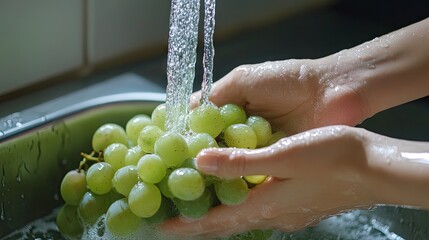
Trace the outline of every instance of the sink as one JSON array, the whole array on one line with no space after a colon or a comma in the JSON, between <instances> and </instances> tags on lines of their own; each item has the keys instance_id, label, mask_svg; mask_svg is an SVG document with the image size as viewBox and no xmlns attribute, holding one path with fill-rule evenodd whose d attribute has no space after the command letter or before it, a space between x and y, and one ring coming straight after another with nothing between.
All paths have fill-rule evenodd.
<instances>
[{"instance_id":1,"label":"sink","mask_svg":"<svg viewBox=\"0 0 429 240\"><path fill-rule=\"evenodd\" d=\"M47 108L43 106L30 109L31 114L25 111L0 119L1 130L0 139L0 238L7 239L15 239L11 233L26 226L33 221L53 214L57 208L63 204L59 192L61 180L67 171L76 167L81 159L80 152L91 152L91 140L93 132L102 124L112 122L123 126L133 116L141 113L150 114L157 105L165 100L165 93L147 88L143 84L141 89L134 93L131 88L121 92L108 92L100 96L92 96L85 99L81 92L74 96L70 95L55 101L55 108ZM322 221L317 225L298 232L284 233L274 231L271 239L425 239L429 239L429 211L391 206L380 206L369 210L357 210L330 217ZM377 124L384 117L379 115L360 125L371 130L377 129Z\"/></svg>"}]
</instances>

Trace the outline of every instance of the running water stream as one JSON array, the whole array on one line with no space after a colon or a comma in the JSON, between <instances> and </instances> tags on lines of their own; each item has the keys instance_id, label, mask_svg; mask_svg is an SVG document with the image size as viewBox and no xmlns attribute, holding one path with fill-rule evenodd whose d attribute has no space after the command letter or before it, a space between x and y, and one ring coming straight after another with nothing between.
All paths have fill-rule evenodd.
<instances>
[{"instance_id":1,"label":"running water stream","mask_svg":"<svg viewBox=\"0 0 429 240\"><path fill-rule=\"evenodd\" d=\"M187 127L187 115L189 111L189 99L192 92L193 82L195 74L196 51L198 40L198 33L199 11L200 5L198 0L172 0L171 4L170 25L167 66L167 78L168 82L166 92L167 92L166 107L166 130L184 134Z\"/></svg>"},{"instance_id":2,"label":"running water stream","mask_svg":"<svg viewBox=\"0 0 429 240\"><path fill-rule=\"evenodd\" d=\"M214 51L213 38L215 26L215 6L216 0L205 0L204 17L205 15L204 22L204 46L203 65L204 75L203 75L201 100L200 104L209 104L209 97L211 89L211 86L213 82L213 71Z\"/></svg>"},{"instance_id":3,"label":"running water stream","mask_svg":"<svg viewBox=\"0 0 429 240\"><path fill-rule=\"evenodd\" d=\"M169 40L167 64L167 76L168 82L167 86L166 113L166 130L184 134L187 129L187 116L189 112L189 102L192 91L195 74L196 51L198 42L198 31L200 0L173 0L171 4ZM202 84L202 94L201 103L207 104L213 80L212 79L214 53L213 38L215 22L215 0L205 0L204 13L204 42L203 65L204 74Z\"/></svg>"}]
</instances>

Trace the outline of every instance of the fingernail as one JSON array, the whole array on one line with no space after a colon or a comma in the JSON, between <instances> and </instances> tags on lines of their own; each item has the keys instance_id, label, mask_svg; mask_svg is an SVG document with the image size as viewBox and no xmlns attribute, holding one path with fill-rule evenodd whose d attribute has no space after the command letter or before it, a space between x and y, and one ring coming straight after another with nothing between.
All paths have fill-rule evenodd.
<instances>
[{"instance_id":1,"label":"fingernail","mask_svg":"<svg viewBox=\"0 0 429 240\"><path fill-rule=\"evenodd\" d=\"M196 165L198 169L204 172L209 173L213 173L217 171L218 169L218 161L219 155L216 153L215 153L208 151L202 151L197 157Z\"/></svg>"}]
</instances>

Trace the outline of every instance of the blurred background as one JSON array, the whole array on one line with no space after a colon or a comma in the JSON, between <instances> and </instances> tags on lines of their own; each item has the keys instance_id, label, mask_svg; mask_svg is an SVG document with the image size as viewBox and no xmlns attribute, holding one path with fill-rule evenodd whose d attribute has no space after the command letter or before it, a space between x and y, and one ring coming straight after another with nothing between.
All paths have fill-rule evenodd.
<instances>
[{"instance_id":1,"label":"blurred background","mask_svg":"<svg viewBox=\"0 0 429 240\"><path fill-rule=\"evenodd\" d=\"M0 0L0 119L7 116L50 101L54 101L65 95L93 86L103 92L102 84L114 78L117 85L139 91L165 91L167 51L170 7L170 0L80 0L68 1L46 0L31 1L15 0ZM429 17L429 1L425 0L391 1L347 0L217 0L216 14L214 80L218 79L238 65L293 58L318 58L361 43L423 19ZM405 109L414 108L406 117L415 113L429 115L428 102L427 97L414 102L412 106ZM199 90L202 77L202 52L199 46L194 88ZM135 79L144 82L136 88L120 77L131 72ZM383 121L379 124L388 124L376 116L373 121ZM427 116L419 120L414 117L412 121L427 121ZM429 136L427 128L423 133L416 131ZM400 107L396 109L400 112L405 110Z\"/></svg>"}]
</instances>

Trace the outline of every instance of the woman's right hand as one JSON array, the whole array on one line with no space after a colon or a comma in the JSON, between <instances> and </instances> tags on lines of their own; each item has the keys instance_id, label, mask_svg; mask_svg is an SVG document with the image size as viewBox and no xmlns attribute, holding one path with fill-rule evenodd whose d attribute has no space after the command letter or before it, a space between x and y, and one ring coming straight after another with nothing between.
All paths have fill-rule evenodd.
<instances>
[{"instance_id":1,"label":"woman's right hand","mask_svg":"<svg viewBox=\"0 0 429 240\"><path fill-rule=\"evenodd\" d=\"M341 84L345 74L331 74L335 66L329 57L316 60L292 60L268 62L252 65L244 65L236 68L214 84L209 99L219 107L227 103L234 103L243 106L247 113L261 116L267 119L276 129L284 131L288 135L323 126L338 124L353 126L364 120L366 116L366 103L359 93L349 84ZM191 107L197 107L201 92L192 94L191 101Z\"/></svg>"}]
</instances>

